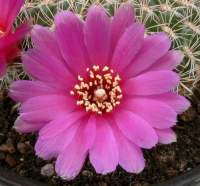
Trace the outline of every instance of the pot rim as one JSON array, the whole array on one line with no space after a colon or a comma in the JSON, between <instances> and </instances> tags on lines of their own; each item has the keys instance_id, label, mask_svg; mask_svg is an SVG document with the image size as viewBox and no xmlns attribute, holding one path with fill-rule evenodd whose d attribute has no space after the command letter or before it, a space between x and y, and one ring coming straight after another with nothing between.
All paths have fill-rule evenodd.
<instances>
[{"instance_id":1,"label":"pot rim","mask_svg":"<svg viewBox=\"0 0 200 186\"><path fill-rule=\"evenodd\" d=\"M162 183L154 184L152 185L155 186L198 186L200 183L200 165L195 168L194 168L190 171L182 174L166 181ZM38 182L28 178L18 176L13 172L6 169L4 169L0 167L0 185L3 186L47 186L47 184Z\"/></svg>"}]
</instances>

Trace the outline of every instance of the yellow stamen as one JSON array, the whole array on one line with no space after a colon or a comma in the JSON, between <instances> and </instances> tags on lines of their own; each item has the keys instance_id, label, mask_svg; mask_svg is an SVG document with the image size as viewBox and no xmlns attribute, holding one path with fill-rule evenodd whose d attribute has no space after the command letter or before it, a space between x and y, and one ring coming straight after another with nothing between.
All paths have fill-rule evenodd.
<instances>
[{"instance_id":1,"label":"yellow stamen","mask_svg":"<svg viewBox=\"0 0 200 186\"><path fill-rule=\"evenodd\" d=\"M92 68L87 68L86 70L88 73L88 77L83 78L79 74L78 76L79 84L76 84L73 89L70 92L71 95L77 97L77 105L79 105L85 108L87 112L94 112L98 114L108 113L112 111L116 106L120 104L120 100L123 98L122 91L120 87L120 83L121 79L119 75L114 73L113 69L111 69L107 66L105 66L101 69L98 65L93 65Z\"/></svg>"}]
</instances>

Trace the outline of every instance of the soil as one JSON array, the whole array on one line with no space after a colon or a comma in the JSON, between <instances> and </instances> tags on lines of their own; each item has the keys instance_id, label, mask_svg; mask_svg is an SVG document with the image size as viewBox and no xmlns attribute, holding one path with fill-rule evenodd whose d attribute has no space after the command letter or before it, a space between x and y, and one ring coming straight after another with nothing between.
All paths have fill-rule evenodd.
<instances>
[{"instance_id":1,"label":"soil","mask_svg":"<svg viewBox=\"0 0 200 186\"><path fill-rule=\"evenodd\" d=\"M50 186L69 186L73 185L88 186L105 186L109 185L116 186L124 185L137 186L147 186L156 183L160 183L185 172L189 171L200 164L200 101L195 101L190 109L178 118L178 125L174 128L178 137L177 142L169 145L159 145L155 148L151 150L144 150L144 154L146 159L146 167L144 171L137 175L127 173L119 167L114 173L104 176L96 174L89 161L86 162L79 176L74 180L69 182L63 181L55 175L54 168L54 161L44 161L41 159L36 157L34 153L34 146L36 139L36 135L32 134L25 135L19 134L12 128L14 122L17 116L17 108L14 102L4 95L2 95L0 105L0 167L9 169L21 176L36 179L38 181L46 183Z\"/></svg>"}]
</instances>

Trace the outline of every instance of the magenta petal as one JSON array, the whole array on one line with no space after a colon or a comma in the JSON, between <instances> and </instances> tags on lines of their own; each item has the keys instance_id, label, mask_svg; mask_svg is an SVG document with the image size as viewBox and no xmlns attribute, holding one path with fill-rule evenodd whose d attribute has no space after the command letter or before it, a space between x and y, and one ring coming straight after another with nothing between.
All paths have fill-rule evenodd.
<instances>
[{"instance_id":1,"label":"magenta petal","mask_svg":"<svg viewBox=\"0 0 200 186\"><path fill-rule=\"evenodd\" d=\"M2 29L7 32L8 31L10 31L14 21L18 14L24 2L24 0L1 0L0 3L0 28L4 28Z\"/></svg>"},{"instance_id":2,"label":"magenta petal","mask_svg":"<svg viewBox=\"0 0 200 186\"><path fill-rule=\"evenodd\" d=\"M167 92L169 93L160 94L162 95L157 95L149 96L149 98L164 102L165 103L167 104L172 108L179 114L180 114L185 111L189 108L191 104L190 104L189 100L188 100L184 97L172 92Z\"/></svg>"},{"instance_id":3,"label":"magenta petal","mask_svg":"<svg viewBox=\"0 0 200 186\"><path fill-rule=\"evenodd\" d=\"M39 138L37 141L35 148L37 155L45 159L49 159L58 155L71 143L76 132L79 126L82 122L81 120L82 118L85 114L84 112L74 112L60 116L56 118L52 121L50 122L41 129L39 133Z\"/></svg>"},{"instance_id":4,"label":"magenta petal","mask_svg":"<svg viewBox=\"0 0 200 186\"><path fill-rule=\"evenodd\" d=\"M54 94L58 94L62 95L66 94L52 87L51 87L44 83L39 81L21 80L20 80L12 83L9 90L9 96L16 101L23 102L31 98L36 96L40 96Z\"/></svg>"},{"instance_id":5,"label":"magenta petal","mask_svg":"<svg viewBox=\"0 0 200 186\"><path fill-rule=\"evenodd\" d=\"M16 119L16 120L14 124L14 127L16 131L23 133L27 133L34 132L39 130L46 124L45 122L41 123L33 123L27 122L21 119L20 116Z\"/></svg>"},{"instance_id":6,"label":"magenta petal","mask_svg":"<svg viewBox=\"0 0 200 186\"><path fill-rule=\"evenodd\" d=\"M80 148L81 146L81 141L76 141L74 140L71 145L70 145L65 149L63 151L58 157L56 161L56 171L57 173L62 179L67 180L71 180L75 178L79 173L82 167L87 156L87 152L85 151L81 151L82 148Z\"/></svg>"},{"instance_id":7,"label":"magenta petal","mask_svg":"<svg viewBox=\"0 0 200 186\"><path fill-rule=\"evenodd\" d=\"M173 108L172 108L166 104L160 101L144 98L134 98L130 99L127 99L126 102L122 103L122 107L127 110L131 110L134 114L136 114L140 116L146 121L153 127L155 128L162 129L168 128L174 126L176 122L177 113L175 112Z\"/></svg>"},{"instance_id":8,"label":"magenta petal","mask_svg":"<svg viewBox=\"0 0 200 186\"><path fill-rule=\"evenodd\" d=\"M107 121L102 118L97 118L96 133L96 137L93 145L89 152L90 157L90 161L94 167L97 173L106 174L115 170L119 160L117 143L113 133L112 129Z\"/></svg>"},{"instance_id":9,"label":"magenta petal","mask_svg":"<svg viewBox=\"0 0 200 186\"><path fill-rule=\"evenodd\" d=\"M135 21L135 17L134 10L132 6L128 4L122 4L117 11L114 16L111 25L111 40L112 44L111 46L112 50L114 50L116 46L118 41L127 28Z\"/></svg>"},{"instance_id":10,"label":"magenta petal","mask_svg":"<svg viewBox=\"0 0 200 186\"><path fill-rule=\"evenodd\" d=\"M86 45L89 55L92 64L104 65L108 62L110 49L110 42L111 38L110 33L110 22L109 18L106 14L105 10L102 8L97 6L93 6L89 9L84 27L85 41Z\"/></svg>"},{"instance_id":11,"label":"magenta petal","mask_svg":"<svg viewBox=\"0 0 200 186\"><path fill-rule=\"evenodd\" d=\"M73 98L65 96L57 95L46 95L44 96L40 96L34 97L28 100L22 104L20 112L20 115L22 119L30 122L42 122L46 121L47 122L52 120L58 116L64 114L64 115L70 112L76 108L76 105L73 99Z\"/></svg>"},{"instance_id":12,"label":"magenta petal","mask_svg":"<svg viewBox=\"0 0 200 186\"><path fill-rule=\"evenodd\" d=\"M95 116L91 115L89 119L82 130L82 135L86 137L85 138L84 145L87 146L88 150L89 149L93 146L96 135L96 120Z\"/></svg>"},{"instance_id":13,"label":"magenta petal","mask_svg":"<svg viewBox=\"0 0 200 186\"><path fill-rule=\"evenodd\" d=\"M78 121L80 121L85 114L85 112L78 111L74 111L74 112L69 113L58 117L56 118L47 125L41 130L40 129L39 135L43 140L47 139L52 138L58 135L64 131L69 127Z\"/></svg>"},{"instance_id":14,"label":"magenta petal","mask_svg":"<svg viewBox=\"0 0 200 186\"><path fill-rule=\"evenodd\" d=\"M50 55L52 55L52 54L58 58L58 59L62 60L62 56L59 49L58 44L55 37L55 33L49 29L49 28L38 25L35 25L32 30L31 33L31 38L34 44L34 47L38 49L41 53L46 53Z\"/></svg>"},{"instance_id":15,"label":"magenta petal","mask_svg":"<svg viewBox=\"0 0 200 186\"><path fill-rule=\"evenodd\" d=\"M0 55L0 77L2 77L6 72L6 68L7 66L5 57Z\"/></svg>"},{"instance_id":16,"label":"magenta petal","mask_svg":"<svg viewBox=\"0 0 200 186\"><path fill-rule=\"evenodd\" d=\"M143 45L135 58L125 72L125 77L132 77L137 75L143 71L146 70L154 63L164 55L165 55L170 48L171 44L171 42L168 36L164 33L157 33L153 35L146 37L144 41Z\"/></svg>"},{"instance_id":17,"label":"magenta petal","mask_svg":"<svg viewBox=\"0 0 200 186\"><path fill-rule=\"evenodd\" d=\"M113 125L113 130L118 144L119 156L119 162L120 166L128 172L133 173L138 173L142 171L144 169L145 165L145 160L143 156L142 150L137 146L131 142L126 138L124 136L121 132L117 127Z\"/></svg>"},{"instance_id":18,"label":"magenta petal","mask_svg":"<svg viewBox=\"0 0 200 186\"><path fill-rule=\"evenodd\" d=\"M43 81L54 84L55 86L60 88L64 90L67 90L72 87L75 82L76 82L75 79L71 73L64 64L60 60L53 56L47 55L49 54L42 53L36 49L30 49L23 57L23 63L24 67L28 73L37 79Z\"/></svg>"},{"instance_id":19,"label":"magenta petal","mask_svg":"<svg viewBox=\"0 0 200 186\"><path fill-rule=\"evenodd\" d=\"M169 144L175 142L176 142L176 136L175 132L171 129L160 130L156 129L156 132L158 136L158 139L159 143L164 144Z\"/></svg>"},{"instance_id":20,"label":"magenta petal","mask_svg":"<svg viewBox=\"0 0 200 186\"><path fill-rule=\"evenodd\" d=\"M124 34L121 37L118 42L113 55L112 62L112 66L113 66L115 70L120 71L122 70L128 65L138 52L143 42L144 36L144 26L140 24L136 23L134 24L133 24L125 30Z\"/></svg>"},{"instance_id":21,"label":"magenta petal","mask_svg":"<svg viewBox=\"0 0 200 186\"><path fill-rule=\"evenodd\" d=\"M123 110L119 110L119 112L115 114L114 118L119 128L125 136L129 139L134 143L140 147L144 148L149 149L153 147L157 144L158 140L158 138L153 128L143 119L137 115L132 112Z\"/></svg>"},{"instance_id":22,"label":"magenta petal","mask_svg":"<svg viewBox=\"0 0 200 186\"><path fill-rule=\"evenodd\" d=\"M89 149L93 143L95 137L96 129L95 119L94 118L90 118L88 122L82 123L79 128L76 135L70 145L65 148L63 152L59 155L57 160L56 163L56 170L57 174L61 176L64 179L70 180L74 178L80 171L82 167L86 157Z\"/></svg>"},{"instance_id":23,"label":"magenta petal","mask_svg":"<svg viewBox=\"0 0 200 186\"><path fill-rule=\"evenodd\" d=\"M87 156L87 152L85 151L81 151L80 149L81 145L81 141L80 140L76 141L74 140L71 145L70 145L65 149L63 151L58 157L56 161L56 165L55 166L57 174L63 179L66 180L71 180L75 178L79 173L82 167ZM83 150L82 147L81 149Z\"/></svg>"},{"instance_id":24,"label":"magenta petal","mask_svg":"<svg viewBox=\"0 0 200 186\"><path fill-rule=\"evenodd\" d=\"M183 55L180 51L177 51L173 50L168 52L167 53L167 54L162 57L148 69L148 71L163 70L172 70L182 61L184 56Z\"/></svg>"},{"instance_id":25,"label":"magenta petal","mask_svg":"<svg viewBox=\"0 0 200 186\"><path fill-rule=\"evenodd\" d=\"M85 72L86 67L88 63L88 60L86 48L84 44L83 25L83 24L78 17L71 12L67 11L64 12L64 11L57 14L55 19L56 29L55 34L56 32L56 36L61 52L69 66L76 74L80 74L81 72Z\"/></svg>"},{"instance_id":26,"label":"magenta petal","mask_svg":"<svg viewBox=\"0 0 200 186\"><path fill-rule=\"evenodd\" d=\"M179 82L179 76L175 72L169 71L151 71L153 72L148 72L140 75L136 77L129 79L123 84L123 88L124 94L131 95L151 95L164 93L169 91L177 86Z\"/></svg>"},{"instance_id":27,"label":"magenta petal","mask_svg":"<svg viewBox=\"0 0 200 186\"><path fill-rule=\"evenodd\" d=\"M13 45L16 45L18 41L19 42L22 38L23 39L26 34L30 29L30 27L26 24L22 24L22 25L18 27L14 33L10 33L4 37L0 38L0 50L2 50Z\"/></svg>"},{"instance_id":28,"label":"magenta petal","mask_svg":"<svg viewBox=\"0 0 200 186\"><path fill-rule=\"evenodd\" d=\"M36 155L43 159L48 160L54 157L56 157L61 153L62 153L65 148L70 144L73 139L80 124L80 121L76 121L72 126L70 126L59 133L56 133L56 135L49 137L47 137L47 138L41 135L39 137L35 145L35 147ZM53 121L53 122L58 124L59 125L61 124L56 122L58 121ZM46 127L45 125L44 130ZM49 126L49 125L50 124L46 125Z\"/></svg>"}]
</instances>

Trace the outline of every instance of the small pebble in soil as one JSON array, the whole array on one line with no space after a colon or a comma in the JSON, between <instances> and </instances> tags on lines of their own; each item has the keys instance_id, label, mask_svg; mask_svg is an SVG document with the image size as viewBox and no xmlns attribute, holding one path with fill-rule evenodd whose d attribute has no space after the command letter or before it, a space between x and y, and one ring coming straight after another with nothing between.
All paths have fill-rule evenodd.
<instances>
[{"instance_id":1,"label":"small pebble in soil","mask_svg":"<svg viewBox=\"0 0 200 186\"><path fill-rule=\"evenodd\" d=\"M162 154L156 155L156 157L160 163L174 162L172 161L174 161L176 156L175 152L171 151L167 152L166 154L166 152Z\"/></svg>"},{"instance_id":2,"label":"small pebble in soil","mask_svg":"<svg viewBox=\"0 0 200 186\"><path fill-rule=\"evenodd\" d=\"M194 120L197 115L195 108L191 107L181 115L181 119L186 122L190 122Z\"/></svg>"},{"instance_id":3,"label":"small pebble in soil","mask_svg":"<svg viewBox=\"0 0 200 186\"><path fill-rule=\"evenodd\" d=\"M173 169L174 168L169 168L166 172L169 177L173 177L173 176L177 175L178 171Z\"/></svg>"},{"instance_id":4,"label":"small pebble in soil","mask_svg":"<svg viewBox=\"0 0 200 186\"><path fill-rule=\"evenodd\" d=\"M7 144L2 144L0 147L0 152L6 152L11 154L15 152L15 149L13 145Z\"/></svg>"},{"instance_id":5,"label":"small pebble in soil","mask_svg":"<svg viewBox=\"0 0 200 186\"><path fill-rule=\"evenodd\" d=\"M5 158L6 163L11 167L13 167L18 163L16 161L11 155L7 154Z\"/></svg>"},{"instance_id":6,"label":"small pebble in soil","mask_svg":"<svg viewBox=\"0 0 200 186\"><path fill-rule=\"evenodd\" d=\"M93 173L92 172L87 170L83 170L82 173L83 176L89 177L93 176Z\"/></svg>"},{"instance_id":7,"label":"small pebble in soil","mask_svg":"<svg viewBox=\"0 0 200 186\"><path fill-rule=\"evenodd\" d=\"M182 173L184 171L186 166L187 166L187 162L183 160L181 161L180 161L179 165L179 169Z\"/></svg>"},{"instance_id":8,"label":"small pebble in soil","mask_svg":"<svg viewBox=\"0 0 200 186\"><path fill-rule=\"evenodd\" d=\"M17 145L17 147L18 151L22 154L25 154L30 148L28 144L26 143L19 142Z\"/></svg>"},{"instance_id":9,"label":"small pebble in soil","mask_svg":"<svg viewBox=\"0 0 200 186\"><path fill-rule=\"evenodd\" d=\"M54 170L54 165L50 163L45 165L41 168L41 172L40 172L42 176L50 177L54 175L55 171Z\"/></svg>"}]
</instances>

